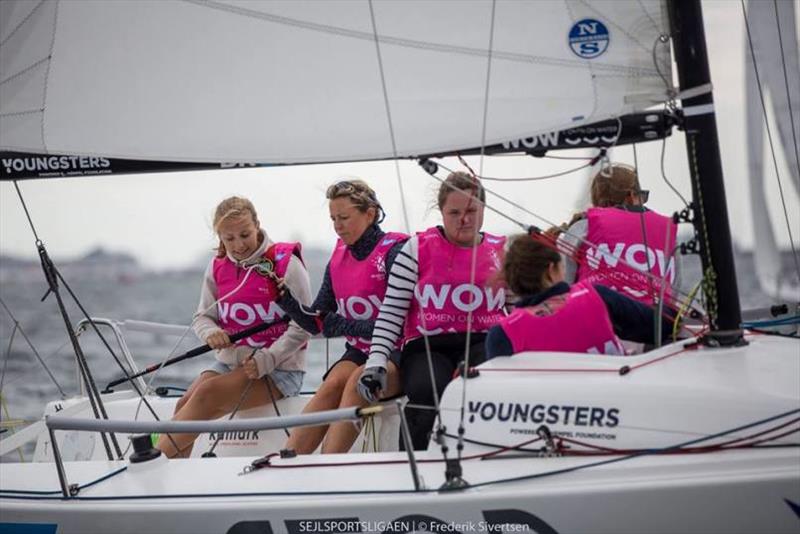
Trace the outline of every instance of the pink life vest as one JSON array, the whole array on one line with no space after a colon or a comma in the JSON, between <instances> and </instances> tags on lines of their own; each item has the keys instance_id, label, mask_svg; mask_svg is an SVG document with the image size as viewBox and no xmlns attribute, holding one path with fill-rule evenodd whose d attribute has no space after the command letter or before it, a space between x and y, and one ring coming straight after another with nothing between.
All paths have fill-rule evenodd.
<instances>
[{"instance_id":1,"label":"pink life vest","mask_svg":"<svg viewBox=\"0 0 800 534\"><path fill-rule=\"evenodd\" d=\"M300 259L300 243L274 243L263 255L262 261L253 267L244 285L231 295L217 303L217 312L219 325L230 335L260 323L274 321L283 317L285 313L275 302L278 296L277 286L269 274L272 273L279 278L284 276L292 255L297 255ZM214 258L213 275L217 288L217 296L224 296L238 287L246 273L245 269L238 266L227 257ZM277 340L288 328L288 322L282 322L249 337L238 341L236 345L248 345L254 348L269 346Z\"/></svg>"},{"instance_id":2,"label":"pink life vest","mask_svg":"<svg viewBox=\"0 0 800 534\"><path fill-rule=\"evenodd\" d=\"M590 283L579 283L572 286L567 293L554 296L534 306L515 309L510 315L501 321L501 327L511 342L514 354L526 351L548 351L624 355L625 351L620 340L616 336L604 301Z\"/></svg>"},{"instance_id":3,"label":"pink life vest","mask_svg":"<svg viewBox=\"0 0 800 534\"><path fill-rule=\"evenodd\" d=\"M661 279L666 278L664 297L665 303L672 300L671 284L675 281L675 260L671 255L675 246L677 229L669 218L651 211L633 212L618 208L592 208L587 211L588 227L586 242L579 252L579 265L576 280L602 284L650 306L661 290ZM654 277L646 276L647 271Z\"/></svg>"},{"instance_id":4,"label":"pink life vest","mask_svg":"<svg viewBox=\"0 0 800 534\"><path fill-rule=\"evenodd\" d=\"M345 243L339 239L329 262L329 272L339 314L349 319L364 320L373 320L377 318L386 290L387 279L386 264L386 255L396 244L408 238L407 234L397 233L387 233L381 239L366 259L358 260L353 257ZM369 352L370 340L348 336L346 338L350 345L365 353Z\"/></svg>"},{"instance_id":5,"label":"pink life vest","mask_svg":"<svg viewBox=\"0 0 800 534\"><path fill-rule=\"evenodd\" d=\"M505 289L492 285L492 278L501 266L506 238L484 233L482 242L478 245L474 285L470 285L473 248L454 245L445 238L438 228L434 227L418 234L418 279L404 326L404 343L425 335L466 332L468 313L472 309L471 330L475 332L484 332L504 318Z\"/></svg>"}]
</instances>

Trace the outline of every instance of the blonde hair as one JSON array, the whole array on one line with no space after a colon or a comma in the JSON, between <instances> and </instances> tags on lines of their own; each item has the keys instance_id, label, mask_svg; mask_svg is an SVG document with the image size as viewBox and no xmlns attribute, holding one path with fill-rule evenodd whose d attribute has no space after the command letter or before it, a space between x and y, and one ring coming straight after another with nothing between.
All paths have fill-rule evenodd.
<instances>
[{"instance_id":1,"label":"blonde hair","mask_svg":"<svg viewBox=\"0 0 800 534\"><path fill-rule=\"evenodd\" d=\"M377 199L375 191L365 182L359 179L352 179L350 180L341 180L329 186L326 192L326 199L331 200L339 198L345 198L351 201L360 212L365 213L371 208L375 208L375 217L372 223L381 223L386 214Z\"/></svg>"},{"instance_id":2,"label":"blonde hair","mask_svg":"<svg viewBox=\"0 0 800 534\"><path fill-rule=\"evenodd\" d=\"M220 225L225 221L231 218L246 217L249 213L256 228L260 228L260 224L254 206L250 200L242 197L232 196L221 201L216 207L213 220L213 226L214 232L218 234ZM217 257L223 257L226 255L226 250L221 239L217 251Z\"/></svg>"},{"instance_id":3,"label":"blonde hair","mask_svg":"<svg viewBox=\"0 0 800 534\"><path fill-rule=\"evenodd\" d=\"M633 167L623 164L614 164L608 169L603 169L596 174L591 185L591 201L593 206L598 207L611 207L623 204L630 193L637 193L641 191L636 171Z\"/></svg>"}]
</instances>

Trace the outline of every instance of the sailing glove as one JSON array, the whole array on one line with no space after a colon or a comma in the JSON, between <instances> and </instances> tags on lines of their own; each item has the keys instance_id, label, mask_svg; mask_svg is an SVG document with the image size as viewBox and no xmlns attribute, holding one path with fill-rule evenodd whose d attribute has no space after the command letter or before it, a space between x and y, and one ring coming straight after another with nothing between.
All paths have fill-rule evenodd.
<instances>
[{"instance_id":1,"label":"sailing glove","mask_svg":"<svg viewBox=\"0 0 800 534\"><path fill-rule=\"evenodd\" d=\"M385 367L367 367L362 372L357 385L360 396L370 403L374 403L378 401L380 392L386 390L387 384L387 372Z\"/></svg>"}]
</instances>

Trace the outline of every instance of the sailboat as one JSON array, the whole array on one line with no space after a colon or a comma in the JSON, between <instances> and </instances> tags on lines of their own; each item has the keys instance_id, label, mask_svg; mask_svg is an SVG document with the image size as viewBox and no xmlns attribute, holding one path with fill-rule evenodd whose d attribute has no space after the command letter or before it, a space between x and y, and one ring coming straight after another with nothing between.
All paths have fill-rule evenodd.
<instances>
[{"instance_id":1,"label":"sailboat","mask_svg":"<svg viewBox=\"0 0 800 534\"><path fill-rule=\"evenodd\" d=\"M797 107L792 105L792 100L800 88L800 61L798 57L798 38L793 24L776 25L776 21L795 21L795 2L776 2L773 9L757 9L750 3L750 16L746 30L751 46L746 48L746 83L747 99L750 104L747 108L747 145L750 182L750 199L754 231L758 237L754 244L754 253L760 260L755 265L760 285L774 299L795 302L800 301L800 280L795 281L784 272L767 202L766 183L774 173L780 181L780 172L775 153L778 146L783 146L789 179L780 190L783 204L786 197L800 201L800 155L795 141L800 133L800 118ZM764 168L764 138L767 137L774 167L767 172ZM766 134L770 134L769 122L773 124L776 136L765 135L764 120L767 120ZM771 116L766 114L766 94L771 104ZM770 57L785 57L784 62L770 61Z\"/></svg>"},{"instance_id":2,"label":"sailboat","mask_svg":"<svg viewBox=\"0 0 800 534\"><path fill-rule=\"evenodd\" d=\"M613 145L662 138L675 126L685 132L694 201L682 216L693 225L703 266L707 330L642 354L623 357L541 352L494 359L450 383L438 405L440 423L427 451L390 451L293 457L273 449L169 461L149 448L150 432L275 432L288 426L373 417L374 409L188 422L157 421L146 410L132 418L125 403L138 402L137 392L102 393L93 387L77 341L73 343L87 388L87 397L56 406L39 425L39 462L0 465L0 532L419 532L532 531L540 533L593 532L797 532L800 518L800 340L763 329L742 329L700 1L589 2L448 1L254 2L223 1L145 2L0 2L0 150L7 151L4 179L221 166L220 162L279 165L416 158L434 175L439 156ZM78 431L97 433L101 458L82 456L82 439L64 440ZM383 423L403 435L400 414L387 402ZM154 398L140 387L158 414L171 413L171 400ZM116 453L115 439L135 435L134 452ZM51 282L58 276L41 242L38 249ZM672 53L677 67L678 89L672 82Z\"/></svg>"}]
</instances>

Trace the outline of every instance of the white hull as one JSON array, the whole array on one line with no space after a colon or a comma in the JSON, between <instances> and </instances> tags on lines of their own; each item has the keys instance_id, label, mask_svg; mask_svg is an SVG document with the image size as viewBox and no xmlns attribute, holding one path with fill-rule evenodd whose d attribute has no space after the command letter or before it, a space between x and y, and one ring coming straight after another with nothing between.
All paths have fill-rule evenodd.
<instances>
[{"instance_id":1,"label":"white hull","mask_svg":"<svg viewBox=\"0 0 800 534\"><path fill-rule=\"evenodd\" d=\"M67 482L82 486L121 469L125 470L81 490L71 499L62 499L56 469L52 463L0 464L0 524L27 523L57 525L57 532L332 532L337 531L408 532L435 518L444 523L437 531L464 532L490 531L486 523L511 521L530 532L796 532L800 522L800 396L800 367L795 340L766 336L748 336L749 345L740 348L684 350L677 344L643 355L625 358L564 354L528 354L494 360L480 367L480 377L467 380L466 442L462 464L468 490L438 492L445 479L441 450L436 444L416 455L424 489L416 493L405 453L387 452L275 459L272 466L239 476L245 466L262 454L277 450L284 439L278 432L275 445L257 450L231 457L158 460L130 465L124 461L66 461ZM591 452L596 445L619 450L612 453L550 457L535 454L542 446L534 431L543 423L573 451ZM442 397L442 413L448 436L456 433L463 381L455 380ZM673 446L712 447L732 442L739 446L757 443L762 446L677 454L655 454ZM528 450L498 452L498 446L516 446ZM559 407L548 421L548 410L537 405ZM476 407L492 399L495 408ZM457 445L448 437L451 458ZM623 364L632 370L623 374L616 372Z\"/></svg>"},{"instance_id":2,"label":"white hull","mask_svg":"<svg viewBox=\"0 0 800 534\"><path fill-rule=\"evenodd\" d=\"M796 532L800 518L787 501L800 502L800 449L780 449L767 452L739 451L701 455L643 457L566 474L531 478L545 473L589 464L606 458L573 458L473 460L463 462L465 479L474 485L518 476L532 479L487 485L463 491L414 493L410 474L402 453L341 455L278 461L276 465L313 463L319 466L287 470L268 467L241 477L237 474L249 459L194 459L169 461L170 479L165 478L163 469L128 470L96 486L82 490L78 497L65 502L56 495L47 499L2 501L2 522L57 524L59 533L121 532L320 532L333 528L337 521L351 521L350 527L339 531L397 531L397 525L430 522L437 519L448 525L467 525L458 532L480 531L479 525L498 518L529 525L528 531L541 533L604 532ZM17 487L42 488L58 489L58 480L52 466L41 464L32 466L2 466L3 480L17 480ZM68 478L77 482L88 481L125 466L123 461L67 465ZM444 482L442 464L422 464L420 471L428 487L435 489ZM324 465L333 462L365 462L365 465L347 467L347 483L343 484L343 468ZM369 465L382 460L399 460L397 465ZM440 459L438 452L429 452L423 457ZM257 523L257 530L246 530L246 523Z\"/></svg>"}]
</instances>

